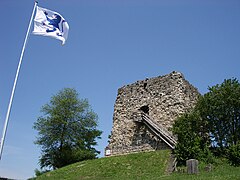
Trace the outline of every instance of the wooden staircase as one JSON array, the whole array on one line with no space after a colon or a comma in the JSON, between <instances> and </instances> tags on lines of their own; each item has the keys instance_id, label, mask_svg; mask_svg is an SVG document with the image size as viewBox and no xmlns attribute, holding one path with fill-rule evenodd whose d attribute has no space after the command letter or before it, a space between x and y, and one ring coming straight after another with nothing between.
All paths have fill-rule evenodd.
<instances>
[{"instance_id":1,"label":"wooden staircase","mask_svg":"<svg viewBox=\"0 0 240 180\"><path fill-rule=\"evenodd\" d=\"M136 122L141 122L147 126L153 133L163 141L172 149L174 149L177 142L175 138L173 137L169 131L160 124L155 122L150 116L143 112L138 113L137 117L136 114L134 120Z\"/></svg>"}]
</instances>

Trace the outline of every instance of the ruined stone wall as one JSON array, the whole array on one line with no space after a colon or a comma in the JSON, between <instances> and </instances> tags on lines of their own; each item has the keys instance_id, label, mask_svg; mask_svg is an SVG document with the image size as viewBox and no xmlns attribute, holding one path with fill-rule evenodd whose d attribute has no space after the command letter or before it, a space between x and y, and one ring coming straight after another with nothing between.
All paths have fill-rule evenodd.
<instances>
[{"instance_id":1,"label":"ruined stone wall","mask_svg":"<svg viewBox=\"0 0 240 180\"><path fill-rule=\"evenodd\" d=\"M126 86L124 86L118 90L118 93L114 108L113 124L110 142L107 148L111 151L110 155L121 154L132 149L145 150L164 149L168 147L151 132L147 127L133 121L133 113L141 109L156 121L167 129L171 128L174 121L179 115L191 109L195 104L199 95L200 95L197 89L192 86L189 82L185 80L183 74L177 72L173 72L168 75L142 80Z\"/></svg>"}]
</instances>

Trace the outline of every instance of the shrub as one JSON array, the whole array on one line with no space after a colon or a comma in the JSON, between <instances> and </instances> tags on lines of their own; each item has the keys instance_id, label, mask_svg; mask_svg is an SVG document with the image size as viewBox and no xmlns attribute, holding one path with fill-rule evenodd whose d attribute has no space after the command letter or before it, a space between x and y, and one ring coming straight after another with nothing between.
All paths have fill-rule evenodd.
<instances>
[{"instance_id":1,"label":"shrub","mask_svg":"<svg viewBox=\"0 0 240 180\"><path fill-rule=\"evenodd\" d=\"M235 145L230 146L228 150L227 151L227 158L230 164L236 166L240 166L240 141Z\"/></svg>"}]
</instances>

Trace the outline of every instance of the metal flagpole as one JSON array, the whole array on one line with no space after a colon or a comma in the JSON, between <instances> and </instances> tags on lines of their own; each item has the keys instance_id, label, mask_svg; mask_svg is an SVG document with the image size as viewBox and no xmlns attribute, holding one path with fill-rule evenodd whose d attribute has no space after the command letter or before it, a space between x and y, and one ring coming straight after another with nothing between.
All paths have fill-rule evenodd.
<instances>
[{"instance_id":1,"label":"metal flagpole","mask_svg":"<svg viewBox=\"0 0 240 180\"><path fill-rule=\"evenodd\" d=\"M35 10L38 2L36 0L35 2L31 17L25 38L21 54L18 66L16 73L14 82L13 86L9 103L5 120L5 124L4 125L2 137L0 147L0 160L2 156L3 147L5 139L5 137L7 129L9 118L11 110L12 104L13 99L17 82L21 65L22 64L22 60L24 53L26 45L28 39L29 33L31 26Z\"/></svg>"}]
</instances>

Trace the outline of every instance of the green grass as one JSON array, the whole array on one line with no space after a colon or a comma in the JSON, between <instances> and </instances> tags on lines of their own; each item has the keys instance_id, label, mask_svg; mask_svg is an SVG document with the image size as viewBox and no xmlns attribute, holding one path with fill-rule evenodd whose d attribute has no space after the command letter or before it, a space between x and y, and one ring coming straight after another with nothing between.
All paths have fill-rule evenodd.
<instances>
[{"instance_id":1,"label":"green grass","mask_svg":"<svg viewBox=\"0 0 240 180\"><path fill-rule=\"evenodd\" d=\"M194 175L190 175L186 173L186 166L184 173L176 172L172 173L171 175L163 179L166 180L240 180L240 167L238 167L230 166L225 159L216 159L216 163L213 164L213 166L212 171L208 172L205 170L206 164L200 162L199 167L199 174Z\"/></svg>"},{"instance_id":2,"label":"green grass","mask_svg":"<svg viewBox=\"0 0 240 180\"><path fill-rule=\"evenodd\" d=\"M205 164L200 163L199 168L199 174L195 175L189 175L183 172L177 172L170 174L166 173L170 151L165 150L159 151L126 155L113 157L102 158L94 160L90 160L77 163L73 164L57 170L44 174L36 179L39 180L59 180L63 179L70 180L79 180L83 179L92 180L131 180L153 180L157 179L168 180L220 180L229 180L227 179L236 180L240 179L240 167L233 167L227 164L225 160L218 160L216 164L213 165L213 169L211 172L207 172L204 170Z\"/></svg>"},{"instance_id":3,"label":"green grass","mask_svg":"<svg viewBox=\"0 0 240 180\"><path fill-rule=\"evenodd\" d=\"M140 177L152 178L157 177L164 176L167 163L170 152L168 151L155 151L157 152L140 153L113 157L109 157L92 160L85 161L73 164L57 170L45 174L37 178L37 180L45 179L49 180L54 179L67 179L71 180L78 179L89 179L93 180L106 179L143 179Z\"/></svg>"}]
</instances>

